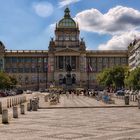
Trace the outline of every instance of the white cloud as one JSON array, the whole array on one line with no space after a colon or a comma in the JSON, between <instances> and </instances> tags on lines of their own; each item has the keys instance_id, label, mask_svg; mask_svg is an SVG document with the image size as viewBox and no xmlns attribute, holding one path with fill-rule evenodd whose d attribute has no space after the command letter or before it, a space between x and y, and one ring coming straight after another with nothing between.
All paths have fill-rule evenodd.
<instances>
[{"instance_id":1,"label":"white cloud","mask_svg":"<svg viewBox=\"0 0 140 140\"><path fill-rule=\"evenodd\" d=\"M50 16L53 12L53 5L51 3L45 2L38 2L40 3L35 3L33 4L33 8L38 16L42 17L46 17Z\"/></svg>"},{"instance_id":2,"label":"white cloud","mask_svg":"<svg viewBox=\"0 0 140 140\"><path fill-rule=\"evenodd\" d=\"M80 29L84 30L82 31L95 32L99 34L108 34L112 35L112 38L104 44L99 45L98 49L101 50L118 50L127 49L128 44L134 39L134 36L136 36L140 38L140 31L139 33L140 25L140 11L136 10L135 9L121 6L117 6L113 8L112 8L106 13L101 13L99 10L95 9L92 8L92 9L85 10L79 13L75 16L75 20L79 23Z\"/></svg>"},{"instance_id":3,"label":"white cloud","mask_svg":"<svg viewBox=\"0 0 140 140\"><path fill-rule=\"evenodd\" d=\"M130 41L131 43L134 39L134 38L138 39L136 38L140 38L140 32L136 31L130 31L132 32L127 32L123 34L119 35L114 35L107 43L99 45L98 49L101 50L126 50L128 45L130 44Z\"/></svg>"},{"instance_id":4,"label":"white cloud","mask_svg":"<svg viewBox=\"0 0 140 140\"><path fill-rule=\"evenodd\" d=\"M104 14L99 11L99 10L91 8L93 9L91 9L85 10L79 13L75 16L75 20L79 23L80 28L85 31L101 33L102 34L108 34L108 33L113 35L120 34L121 34L128 31L135 30L136 28L140 28L140 11L136 10L135 9L121 6L116 6L108 11L108 12Z\"/></svg>"},{"instance_id":5,"label":"white cloud","mask_svg":"<svg viewBox=\"0 0 140 140\"><path fill-rule=\"evenodd\" d=\"M59 7L63 7L71 4L74 3L81 1L82 0L60 0L59 5Z\"/></svg>"}]
</instances>

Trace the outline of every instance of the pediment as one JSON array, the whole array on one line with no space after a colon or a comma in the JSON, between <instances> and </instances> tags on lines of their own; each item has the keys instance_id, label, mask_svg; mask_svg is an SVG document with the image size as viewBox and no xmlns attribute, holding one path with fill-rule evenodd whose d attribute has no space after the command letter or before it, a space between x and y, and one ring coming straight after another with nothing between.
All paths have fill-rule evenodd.
<instances>
[{"instance_id":1,"label":"pediment","mask_svg":"<svg viewBox=\"0 0 140 140\"><path fill-rule=\"evenodd\" d=\"M80 53L78 52L80 51L69 48L66 48L64 49L57 50L54 52L59 53Z\"/></svg>"}]
</instances>

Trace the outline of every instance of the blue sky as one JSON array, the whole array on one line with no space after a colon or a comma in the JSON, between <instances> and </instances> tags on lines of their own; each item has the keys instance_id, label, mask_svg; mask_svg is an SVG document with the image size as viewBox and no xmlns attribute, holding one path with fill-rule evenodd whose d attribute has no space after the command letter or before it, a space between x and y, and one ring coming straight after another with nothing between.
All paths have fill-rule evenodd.
<instances>
[{"instance_id":1,"label":"blue sky","mask_svg":"<svg viewBox=\"0 0 140 140\"><path fill-rule=\"evenodd\" d=\"M0 40L5 44L6 49L11 50L9 49L15 50L19 49L21 50L25 49L30 50L47 50L49 43L51 37L54 37L54 24L60 20L63 16L65 7L68 5L71 11L71 15L79 24L82 38L83 36L86 43L87 49L92 49L96 50L97 49L101 50L114 49L126 49L127 45L135 38L140 38L140 0L0 0L1 7L0 10Z\"/></svg>"}]
</instances>

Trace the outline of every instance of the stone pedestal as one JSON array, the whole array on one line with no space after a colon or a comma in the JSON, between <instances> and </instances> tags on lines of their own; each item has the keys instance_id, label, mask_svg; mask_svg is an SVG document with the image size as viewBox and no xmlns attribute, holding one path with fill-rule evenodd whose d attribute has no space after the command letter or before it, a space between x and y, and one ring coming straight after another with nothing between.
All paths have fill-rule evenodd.
<instances>
[{"instance_id":1,"label":"stone pedestal","mask_svg":"<svg viewBox=\"0 0 140 140\"><path fill-rule=\"evenodd\" d=\"M2 123L6 124L9 123L8 120L8 111L9 110L6 109L2 110Z\"/></svg>"},{"instance_id":2,"label":"stone pedestal","mask_svg":"<svg viewBox=\"0 0 140 140\"><path fill-rule=\"evenodd\" d=\"M22 103L22 105L20 105L20 108L21 114L25 114L25 107Z\"/></svg>"},{"instance_id":3,"label":"stone pedestal","mask_svg":"<svg viewBox=\"0 0 140 140\"><path fill-rule=\"evenodd\" d=\"M18 118L18 110L17 106L14 106L13 109L13 118Z\"/></svg>"},{"instance_id":4,"label":"stone pedestal","mask_svg":"<svg viewBox=\"0 0 140 140\"><path fill-rule=\"evenodd\" d=\"M34 98L32 101L32 111L37 111L38 109L38 104L36 100Z\"/></svg>"}]
</instances>

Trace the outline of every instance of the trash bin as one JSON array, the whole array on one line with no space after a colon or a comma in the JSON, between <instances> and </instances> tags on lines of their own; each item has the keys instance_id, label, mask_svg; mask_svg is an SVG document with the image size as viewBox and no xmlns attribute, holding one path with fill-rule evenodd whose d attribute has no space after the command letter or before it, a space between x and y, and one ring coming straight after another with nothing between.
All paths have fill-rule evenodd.
<instances>
[{"instance_id":1,"label":"trash bin","mask_svg":"<svg viewBox=\"0 0 140 140\"><path fill-rule=\"evenodd\" d=\"M124 97L125 105L129 105L129 95L127 95Z\"/></svg>"}]
</instances>

